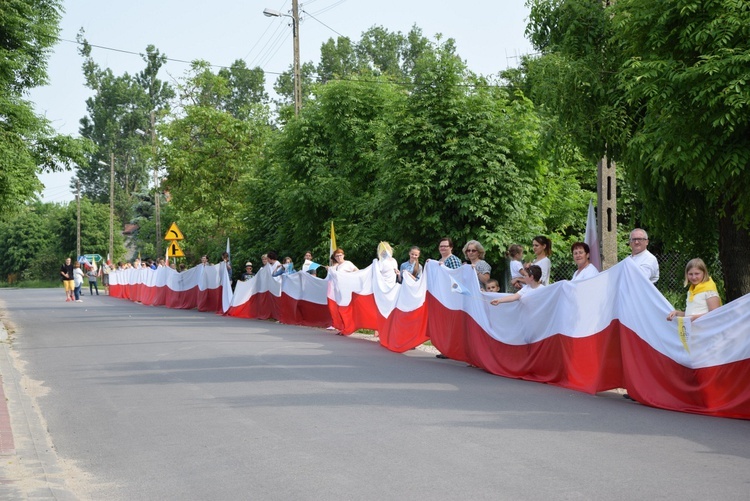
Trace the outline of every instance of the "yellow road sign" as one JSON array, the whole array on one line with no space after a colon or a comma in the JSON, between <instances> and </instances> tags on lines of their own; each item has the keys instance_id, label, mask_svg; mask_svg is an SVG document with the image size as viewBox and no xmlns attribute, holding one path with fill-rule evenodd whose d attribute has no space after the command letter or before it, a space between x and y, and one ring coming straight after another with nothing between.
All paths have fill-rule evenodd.
<instances>
[{"instance_id":1,"label":"yellow road sign","mask_svg":"<svg viewBox=\"0 0 750 501\"><path fill-rule=\"evenodd\" d=\"M184 236L174 221L171 225L164 238L164 240L171 241L180 240L184 240Z\"/></svg>"},{"instance_id":2,"label":"yellow road sign","mask_svg":"<svg viewBox=\"0 0 750 501\"><path fill-rule=\"evenodd\" d=\"M185 257L185 255L181 248L179 246L176 241L171 241L168 248L168 256L171 257Z\"/></svg>"}]
</instances>

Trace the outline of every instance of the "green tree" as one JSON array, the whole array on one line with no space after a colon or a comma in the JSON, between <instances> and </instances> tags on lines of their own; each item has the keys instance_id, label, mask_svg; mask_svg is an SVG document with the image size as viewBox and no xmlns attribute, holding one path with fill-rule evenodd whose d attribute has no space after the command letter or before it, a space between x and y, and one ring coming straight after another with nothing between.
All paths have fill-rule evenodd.
<instances>
[{"instance_id":1,"label":"green tree","mask_svg":"<svg viewBox=\"0 0 750 501\"><path fill-rule=\"evenodd\" d=\"M133 202L132 206L133 214L130 222L138 226L131 236L130 246L144 258L149 257L153 258L164 257L156 255L156 248L155 207L155 194L154 190L143 190L133 194ZM167 226L172 220L171 207L163 193L160 193L160 217L162 226L161 231L165 232ZM164 235L160 234L158 239L162 239Z\"/></svg>"},{"instance_id":2,"label":"green tree","mask_svg":"<svg viewBox=\"0 0 750 501\"><path fill-rule=\"evenodd\" d=\"M14 274L20 278L38 278L30 277L28 271L35 259L45 254L52 246L56 236L49 231L49 225L47 220L29 207L25 207L11 218L0 224L0 238L4 243L0 248L0 276L4 277Z\"/></svg>"},{"instance_id":3,"label":"green tree","mask_svg":"<svg viewBox=\"0 0 750 501\"><path fill-rule=\"evenodd\" d=\"M403 89L389 84L386 80L369 78L364 82L353 76L350 80L332 81L316 88L315 97L306 104L299 118L288 123L273 145L269 163L264 169L272 171L269 178L258 185L254 179L252 190L255 199L270 198L277 201L272 208L256 204L258 211L248 212L247 217L258 225L253 231L264 234L271 247L279 251L306 249L321 241L333 219L337 231L351 258L360 260L373 256L378 239L386 238L384 218L374 218L373 214L382 214L382 196L376 188L376 181L380 174L385 119L403 99ZM263 196L255 196L259 187Z\"/></svg>"},{"instance_id":4,"label":"green tree","mask_svg":"<svg viewBox=\"0 0 750 501\"><path fill-rule=\"evenodd\" d=\"M55 280L59 279L59 268L65 257L75 257L76 241L77 204L73 203L63 205L37 202L24 206L15 214L0 224L0 241L4 243L0 247L0 276L15 274L22 279L38 279ZM81 202L81 239L83 253L97 253L106 257L109 241L109 206L93 203L84 197ZM122 235L116 231L115 236L115 260L123 254Z\"/></svg>"},{"instance_id":5,"label":"green tree","mask_svg":"<svg viewBox=\"0 0 750 501\"><path fill-rule=\"evenodd\" d=\"M424 50L429 50L429 42L422 34L421 30L414 26L406 36L399 32L392 33L382 26L374 26L362 34L360 41L356 43L345 37L340 37L335 41L331 38L321 46L321 58L317 66L310 62L302 64L301 68L303 104L314 93L313 85L326 83L334 79L359 78L385 76L402 84L408 80L416 60ZM277 102L282 120L285 124L292 117L293 89L293 73L291 69L279 75L273 87L282 99Z\"/></svg>"},{"instance_id":6,"label":"green tree","mask_svg":"<svg viewBox=\"0 0 750 501\"><path fill-rule=\"evenodd\" d=\"M180 115L174 117L159 130L166 142L158 148L168 174L164 187L170 194L174 215L186 237L186 250L193 256L215 251L227 238L241 231L240 215L244 196L242 180L250 174L252 168L257 162L269 131L267 106L260 104L252 104L252 97L239 98L246 104L245 119L235 116L224 106L237 92L227 74L213 74L206 62L195 62L180 87L182 99Z\"/></svg>"},{"instance_id":7,"label":"green tree","mask_svg":"<svg viewBox=\"0 0 750 501\"><path fill-rule=\"evenodd\" d=\"M360 69L355 47L351 40L347 37L339 37L335 42L332 38L321 45L321 58L316 70L319 83L325 83L333 79L347 78L351 75L358 73Z\"/></svg>"},{"instance_id":8,"label":"green tree","mask_svg":"<svg viewBox=\"0 0 750 501\"><path fill-rule=\"evenodd\" d=\"M369 68L376 75L386 74L397 78L404 77L401 64L403 55L407 45L407 38L400 32L392 33L382 26L374 26L362 34L361 38L355 49L362 66Z\"/></svg>"},{"instance_id":9,"label":"green tree","mask_svg":"<svg viewBox=\"0 0 750 501\"><path fill-rule=\"evenodd\" d=\"M55 134L48 121L34 112L33 105L23 97L29 89L46 83L46 63L49 52L57 40L61 8L59 1L27 0L7 0L0 9L0 212L6 215L18 210L25 201L31 200L43 186L36 176L40 171L69 169L77 162L83 162L89 146L86 142Z\"/></svg>"},{"instance_id":10,"label":"green tree","mask_svg":"<svg viewBox=\"0 0 750 501\"><path fill-rule=\"evenodd\" d=\"M548 216L568 223L572 213L546 201L547 193L570 197L580 202L579 214L585 214L586 197L572 195L578 184L562 180L552 190L540 175L555 176L541 160L538 150L540 121L530 101L521 95L511 97L500 87L470 73L455 53L452 40L441 45L421 46L412 75L414 86L392 83L389 76L353 75L318 86L297 120L290 121L278 135L261 170L267 175L252 178L252 198L245 204L247 220L252 221L249 241L265 241L268 247L285 253L310 248L324 253L330 220L335 222L338 239L353 261L366 265L373 257L378 240L395 242L403 253L412 244L433 247L437 238L447 233L461 242L476 237L492 250L492 260L497 263L506 246L520 238L526 240L542 229Z\"/></svg>"},{"instance_id":11,"label":"green tree","mask_svg":"<svg viewBox=\"0 0 750 501\"><path fill-rule=\"evenodd\" d=\"M244 61L236 60L230 68L221 68L217 74L212 73L208 64L202 61L196 61L192 63L191 69L193 76L180 87L181 94L180 99L183 104L213 108L228 113L234 117L243 120L249 118L257 109L257 105L266 103L268 98L267 94L264 89L265 79L263 70L259 68L248 69Z\"/></svg>"},{"instance_id":12,"label":"green tree","mask_svg":"<svg viewBox=\"0 0 750 501\"><path fill-rule=\"evenodd\" d=\"M618 104L619 94L616 83L616 72L621 60L619 48L610 42L612 34L611 9L599 0L531 0L526 3L531 8L526 34L542 56L525 59L526 85L524 89L540 109L556 119L558 132L574 137L578 148L594 165L605 154L619 161L619 153L616 148L627 131L628 116Z\"/></svg>"},{"instance_id":13,"label":"green tree","mask_svg":"<svg viewBox=\"0 0 750 501\"><path fill-rule=\"evenodd\" d=\"M701 4L685 0L675 0L654 4L638 0L618 0L612 8L593 0L532 0L528 34L543 56L528 61L528 78L524 83L540 108L559 120L559 136L570 134L583 153L592 160L604 146L627 172L625 187L639 196L628 197L627 216L634 225L647 225L658 237L662 250L680 249L709 258L718 248L727 284L727 298L733 298L750 291L750 239L747 231L750 215L744 193L747 176L743 175L750 157L747 120L748 94L746 83L748 76L747 8L744 4L728 0Z\"/></svg>"},{"instance_id":14,"label":"green tree","mask_svg":"<svg viewBox=\"0 0 750 501\"><path fill-rule=\"evenodd\" d=\"M346 37L340 37L335 41L331 38L321 46L321 61L317 67L318 83L325 83L334 78L346 78L352 75L358 75L362 77L376 75L387 75L397 82L404 83L410 78L416 61L424 51L431 49L429 40L423 36L421 30L415 25L406 36L401 33L392 33L383 27L374 26L362 34L361 40L356 44Z\"/></svg>"},{"instance_id":15,"label":"green tree","mask_svg":"<svg viewBox=\"0 0 750 501\"><path fill-rule=\"evenodd\" d=\"M77 168L77 174L83 194L103 203L109 201L109 183L111 154L115 155L115 195L118 220L129 221L132 199L130 194L138 192L149 184L152 158L150 135L139 135L136 130L151 131L150 115L153 111L159 118L169 110L169 100L175 96L172 87L157 78L158 72L166 62L166 57L150 44L142 56L146 67L136 75L124 74L118 77L108 68L101 68L91 56L91 47L80 33L78 39L81 44L80 53L84 58L83 70L87 86L96 93L86 101L87 115L81 119L80 134L95 143L99 152Z\"/></svg>"},{"instance_id":16,"label":"green tree","mask_svg":"<svg viewBox=\"0 0 750 501\"><path fill-rule=\"evenodd\" d=\"M660 220L677 232L689 233L703 230L702 221L712 223L719 229L719 248L728 299L733 299L750 292L750 202L747 197L750 186L750 80L750 10L746 2L731 0L707 2L672 0L655 4L640 0L617 1L613 23L616 28L614 39L624 52L624 62L618 76L622 99L632 111L632 135L627 143L627 157L629 168ZM693 234L696 240L705 239L705 234Z\"/></svg>"},{"instance_id":17,"label":"green tree","mask_svg":"<svg viewBox=\"0 0 750 501\"><path fill-rule=\"evenodd\" d=\"M265 90L265 75L262 69L258 67L252 69L248 68L243 60L235 60L229 69L222 68L218 74L227 81L230 90L222 109L230 113L235 117L241 119L246 119L250 117L256 105L268 103L268 96Z\"/></svg>"},{"instance_id":18,"label":"green tree","mask_svg":"<svg viewBox=\"0 0 750 501\"><path fill-rule=\"evenodd\" d=\"M522 58L520 68L504 72L509 89L520 90L532 100L543 119L543 130L540 150L555 175L549 176L545 184L550 191L546 198L550 215L547 219L547 227L565 240L580 239L580 215L596 192L596 165L604 154L619 163L617 188L618 204L618 230L625 235L634 226L654 227L647 216L642 199L632 196L634 189L630 180L622 175L627 166L623 162L622 146L629 134L628 110L623 106L617 84L617 72L623 58L618 44L612 42L613 28L609 3L598 0L529 0L530 13L526 33L539 55ZM659 246L662 233L657 231L651 245ZM578 191L578 183L570 183L571 176L579 182L584 192ZM570 219L578 217L578 224Z\"/></svg>"},{"instance_id":19,"label":"green tree","mask_svg":"<svg viewBox=\"0 0 750 501\"><path fill-rule=\"evenodd\" d=\"M284 123L290 120L294 115L294 85L293 68L290 67L288 71L284 72L278 77L274 83L274 89L280 98L274 101L278 109L278 113L281 119ZM303 62L300 67L302 99L303 106L312 92L312 89L316 79L316 66L311 62Z\"/></svg>"},{"instance_id":20,"label":"green tree","mask_svg":"<svg viewBox=\"0 0 750 501\"><path fill-rule=\"evenodd\" d=\"M80 201L81 225L81 253L86 254L96 253L106 257L109 247L109 205L95 202L83 196ZM77 218L78 212L77 203L73 202L67 205L59 220L57 227L56 243L63 256L75 256L77 245ZM113 260L120 258L124 252L122 233L115 228L114 235L114 253Z\"/></svg>"},{"instance_id":21,"label":"green tree","mask_svg":"<svg viewBox=\"0 0 750 501\"><path fill-rule=\"evenodd\" d=\"M542 205L544 190L540 177L542 171L537 150L539 128L538 119L530 101L522 98L511 100L505 91L470 73L455 52L453 41L448 40L432 51L424 51L413 69L414 85L401 112L393 118L394 133L380 187L388 193L388 210L385 214L399 243L413 242L432 246L441 236L450 236L459 243L478 238L489 251L492 261L499 262L507 245L521 237L529 238L543 226L543 215L534 209Z\"/></svg>"}]
</instances>

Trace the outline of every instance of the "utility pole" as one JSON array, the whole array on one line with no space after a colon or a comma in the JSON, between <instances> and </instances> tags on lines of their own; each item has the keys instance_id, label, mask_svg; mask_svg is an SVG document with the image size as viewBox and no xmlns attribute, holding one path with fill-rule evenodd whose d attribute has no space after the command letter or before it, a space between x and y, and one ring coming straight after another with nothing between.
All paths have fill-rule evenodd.
<instances>
[{"instance_id":1,"label":"utility pole","mask_svg":"<svg viewBox=\"0 0 750 501\"><path fill-rule=\"evenodd\" d=\"M111 153L110 172L110 222L109 229L109 254L108 258L113 261L115 260L113 252L114 246L114 152Z\"/></svg>"},{"instance_id":2,"label":"utility pole","mask_svg":"<svg viewBox=\"0 0 750 501\"><path fill-rule=\"evenodd\" d=\"M599 241L601 245L602 269L607 269L617 263L617 210L616 187L616 163L605 154L597 166L597 220L599 236Z\"/></svg>"},{"instance_id":3,"label":"utility pole","mask_svg":"<svg viewBox=\"0 0 750 501\"><path fill-rule=\"evenodd\" d=\"M617 210L616 177L616 164L609 156L608 148L606 145L604 155L597 165L597 211L598 235L601 246L602 270L607 269L617 264ZM603 0L603 8L608 8L615 4L615 0Z\"/></svg>"},{"instance_id":4,"label":"utility pole","mask_svg":"<svg viewBox=\"0 0 750 501\"><path fill-rule=\"evenodd\" d=\"M160 199L161 195L160 191L158 175L158 164L156 156L156 145L155 122L155 112L151 111L150 117L151 123L152 158L154 173L153 172L154 180L155 214L155 231L156 243L155 247L156 251L156 260L161 254L161 243L162 241L160 219Z\"/></svg>"},{"instance_id":5,"label":"utility pole","mask_svg":"<svg viewBox=\"0 0 750 501\"><path fill-rule=\"evenodd\" d=\"M81 212L80 189L80 180L76 178L76 184L77 192L76 190L77 213L77 230L76 257L81 256Z\"/></svg>"},{"instance_id":6,"label":"utility pole","mask_svg":"<svg viewBox=\"0 0 750 501\"><path fill-rule=\"evenodd\" d=\"M293 40L294 87L295 115L298 116L301 109L301 98L302 94L301 85L300 57L299 36L299 19L298 0L293 0L292 5L293 35Z\"/></svg>"}]
</instances>

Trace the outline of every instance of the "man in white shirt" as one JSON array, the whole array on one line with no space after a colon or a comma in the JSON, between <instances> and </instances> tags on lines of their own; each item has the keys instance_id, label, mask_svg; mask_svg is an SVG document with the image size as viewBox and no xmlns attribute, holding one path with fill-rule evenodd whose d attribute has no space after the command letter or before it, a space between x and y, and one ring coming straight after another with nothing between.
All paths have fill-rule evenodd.
<instances>
[{"instance_id":1,"label":"man in white shirt","mask_svg":"<svg viewBox=\"0 0 750 501\"><path fill-rule=\"evenodd\" d=\"M630 257L647 279L654 284L659 280L659 266L656 258L647 250L648 242L648 236L645 230L638 228L631 230L629 242L632 252Z\"/></svg>"},{"instance_id":2,"label":"man in white shirt","mask_svg":"<svg viewBox=\"0 0 750 501\"><path fill-rule=\"evenodd\" d=\"M637 228L630 232L629 244L631 248L631 255L630 257L647 279L654 285L659 279L659 266L656 258L647 250L648 242L648 236L645 230ZM629 400L634 400L626 392L623 397Z\"/></svg>"}]
</instances>

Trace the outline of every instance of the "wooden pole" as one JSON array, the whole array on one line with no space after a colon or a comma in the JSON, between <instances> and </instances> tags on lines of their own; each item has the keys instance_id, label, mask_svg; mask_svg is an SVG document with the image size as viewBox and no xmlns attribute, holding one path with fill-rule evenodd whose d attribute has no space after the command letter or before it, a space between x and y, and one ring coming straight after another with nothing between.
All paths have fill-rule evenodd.
<instances>
[{"instance_id":1,"label":"wooden pole","mask_svg":"<svg viewBox=\"0 0 750 501\"><path fill-rule=\"evenodd\" d=\"M80 180L77 178L76 183L77 192L76 190L77 214L77 228L76 251L76 260L81 254L81 224L80 191Z\"/></svg>"},{"instance_id":2,"label":"wooden pole","mask_svg":"<svg viewBox=\"0 0 750 501\"><path fill-rule=\"evenodd\" d=\"M109 235L109 258L113 263L115 258L113 253L114 247L114 153L111 153L110 172L110 208Z\"/></svg>"}]
</instances>

